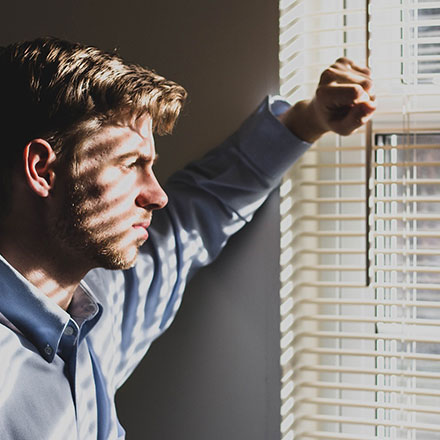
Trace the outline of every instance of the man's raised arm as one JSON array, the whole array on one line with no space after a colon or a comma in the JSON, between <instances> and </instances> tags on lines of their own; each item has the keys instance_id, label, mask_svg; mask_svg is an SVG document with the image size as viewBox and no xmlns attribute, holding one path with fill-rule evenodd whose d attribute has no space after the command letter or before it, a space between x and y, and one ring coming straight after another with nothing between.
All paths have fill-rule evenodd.
<instances>
[{"instance_id":1,"label":"man's raised arm","mask_svg":"<svg viewBox=\"0 0 440 440\"><path fill-rule=\"evenodd\" d=\"M348 135L367 122L375 110L375 98L369 69L358 66L347 58L340 58L322 73L315 95L312 100L300 101L279 116L279 120L301 139L310 142L314 142L327 132L331 131L343 135Z\"/></svg>"}]
</instances>

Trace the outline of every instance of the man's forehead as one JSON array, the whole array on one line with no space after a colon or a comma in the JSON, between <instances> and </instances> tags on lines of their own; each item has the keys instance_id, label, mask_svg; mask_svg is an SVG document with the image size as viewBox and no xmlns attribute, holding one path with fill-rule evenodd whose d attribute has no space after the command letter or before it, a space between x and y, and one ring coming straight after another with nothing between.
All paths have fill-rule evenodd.
<instances>
[{"instance_id":1,"label":"man's forehead","mask_svg":"<svg viewBox=\"0 0 440 440\"><path fill-rule=\"evenodd\" d=\"M94 135L90 137L84 142L81 150L86 154L90 154L96 157L102 155L118 156L132 152L150 156L155 156L155 150L151 116L145 115L138 118L126 119L121 119L110 122L101 127Z\"/></svg>"},{"instance_id":2,"label":"man's forehead","mask_svg":"<svg viewBox=\"0 0 440 440\"><path fill-rule=\"evenodd\" d=\"M153 137L153 128L152 120L151 116L147 114L143 114L138 117L133 118L129 125L142 137L148 139Z\"/></svg>"}]
</instances>

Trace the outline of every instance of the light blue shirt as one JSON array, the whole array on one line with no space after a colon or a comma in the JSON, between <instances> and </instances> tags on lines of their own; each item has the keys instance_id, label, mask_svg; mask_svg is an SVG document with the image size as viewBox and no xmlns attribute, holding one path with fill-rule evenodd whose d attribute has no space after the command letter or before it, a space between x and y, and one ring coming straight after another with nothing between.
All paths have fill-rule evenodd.
<instances>
[{"instance_id":1,"label":"light blue shirt","mask_svg":"<svg viewBox=\"0 0 440 440\"><path fill-rule=\"evenodd\" d=\"M166 208L155 213L148 240L143 246L135 267L126 271L92 270L82 281L67 312L63 310L34 287L0 256L0 440L92 440L123 439L126 434L118 422L114 401L115 394L147 352L152 342L169 327L179 307L186 283L196 270L212 261L219 253L229 238L249 221L292 164L310 145L294 136L273 116L286 109L287 103L266 99L242 127L219 147L173 176L165 187L170 201Z\"/></svg>"}]
</instances>

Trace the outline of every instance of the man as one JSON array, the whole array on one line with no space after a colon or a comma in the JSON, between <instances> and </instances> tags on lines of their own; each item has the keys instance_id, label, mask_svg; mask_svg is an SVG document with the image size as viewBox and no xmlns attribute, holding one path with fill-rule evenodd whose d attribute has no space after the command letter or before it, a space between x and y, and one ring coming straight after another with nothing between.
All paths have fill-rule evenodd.
<instances>
[{"instance_id":1,"label":"man","mask_svg":"<svg viewBox=\"0 0 440 440\"><path fill-rule=\"evenodd\" d=\"M248 222L294 161L328 129L347 135L367 121L375 109L368 70L342 58L323 73L315 98L290 106L280 100L266 100L232 137L202 159L174 175L166 185L167 196L154 177L153 167L156 157L153 134L170 132L186 95L183 88L141 67L125 63L116 56L97 49L49 38L9 46L0 50L0 94L2 106L2 150L0 198L0 434L1 440L69 439L124 439L124 431L117 421L113 395L139 363L153 341L170 325L178 309L186 282L196 270L214 260L230 236Z\"/></svg>"}]
</instances>

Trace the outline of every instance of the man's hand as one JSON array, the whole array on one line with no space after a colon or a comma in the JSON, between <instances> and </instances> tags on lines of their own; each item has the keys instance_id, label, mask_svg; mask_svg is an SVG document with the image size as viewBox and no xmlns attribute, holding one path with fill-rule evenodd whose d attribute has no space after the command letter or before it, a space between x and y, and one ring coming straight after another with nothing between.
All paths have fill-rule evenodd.
<instances>
[{"instance_id":1,"label":"man's hand","mask_svg":"<svg viewBox=\"0 0 440 440\"><path fill-rule=\"evenodd\" d=\"M376 107L374 102L375 98L372 89L372 82L369 69L360 67L347 58L340 58L322 73L314 98L309 101L301 101L297 103L284 113L279 116L279 120L301 139L310 142L314 142L326 132L331 131L343 135L348 135L367 122L371 117Z\"/></svg>"}]
</instances>

